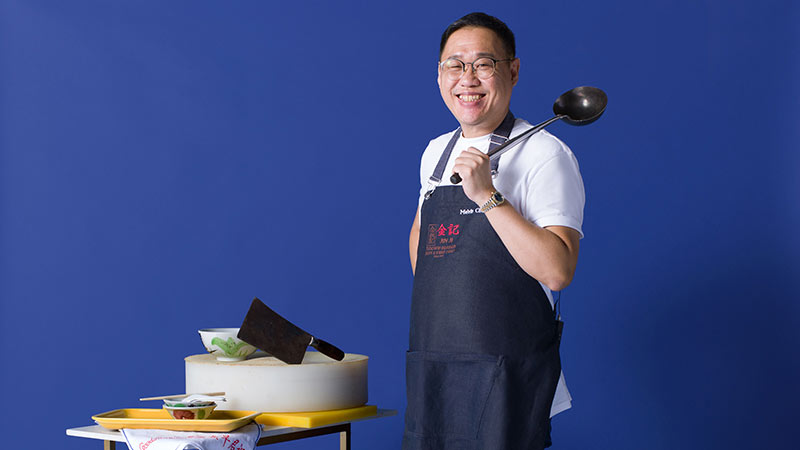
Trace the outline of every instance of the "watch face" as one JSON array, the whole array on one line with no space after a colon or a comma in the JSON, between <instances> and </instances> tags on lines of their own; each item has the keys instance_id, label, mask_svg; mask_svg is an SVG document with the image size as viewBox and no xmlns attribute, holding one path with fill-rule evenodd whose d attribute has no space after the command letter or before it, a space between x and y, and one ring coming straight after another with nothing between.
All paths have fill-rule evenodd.
<instances>
[{"instance_id":1,"label":"watch face","mask_svg":"<svg viewBox=\"0 0 800 450\"><path fill-rule=\"evenodd\" d=\"M505 200L504 199L503 195L500 192L496 192L493 194L493 198L497 204L501 203Z\"/></svg>"}]
</instances>

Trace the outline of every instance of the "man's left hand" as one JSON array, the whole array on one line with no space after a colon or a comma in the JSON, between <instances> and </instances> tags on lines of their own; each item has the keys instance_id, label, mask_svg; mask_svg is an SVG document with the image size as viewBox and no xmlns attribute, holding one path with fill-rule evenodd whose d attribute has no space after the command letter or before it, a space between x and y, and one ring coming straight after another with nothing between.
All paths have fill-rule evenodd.
<instances>
[{"instance_id":1,"label":"man's left hand","mask_svg":"<svg viewBox=\"0 0 800 450\"><path fill-rule=\"evenodd\" d=\"M479 206L487 202L495 189L492 182L490 160L488 156L477 149L473 147L469 147L458 156L455 161L454 170L462 179L461 183L463 187L465 195Z\"/></svg>"}]
</instances>

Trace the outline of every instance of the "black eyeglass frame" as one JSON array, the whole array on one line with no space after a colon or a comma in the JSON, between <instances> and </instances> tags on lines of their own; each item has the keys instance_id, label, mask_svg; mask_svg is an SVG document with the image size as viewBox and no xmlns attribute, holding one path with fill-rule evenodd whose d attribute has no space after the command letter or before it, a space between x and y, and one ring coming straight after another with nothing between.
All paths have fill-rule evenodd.
<instances>
[{"instance_id":1,"label":"black eyeglass frame","mask_svg":"<svg viewBox=\"0 0 800 450\"><path fill-rule=\"evenodd\" d=\"M497 62L502 62L513 61L517 58L499 59L487 56L482 56L469 63L467 63L457 58L453 57L448 58L438 63L440 71L447 75L455 72L445 70L443 66L447 61L456 61L461 64L462 70L458 76L454 78L450 75L453 80L460 79L466 72L468 64L471 68L473 74L480 79L489 79L496 73L497 67ZM478 72L474 64L480 59L490 59L493 63L493 69L491 75L484 78L478 76Z\"/></svg>"}]
</instances>

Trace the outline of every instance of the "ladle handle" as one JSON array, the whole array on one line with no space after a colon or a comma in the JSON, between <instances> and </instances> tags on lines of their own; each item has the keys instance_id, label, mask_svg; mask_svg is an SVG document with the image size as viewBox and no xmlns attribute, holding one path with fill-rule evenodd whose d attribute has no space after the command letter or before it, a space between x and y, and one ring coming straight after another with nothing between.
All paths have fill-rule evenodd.
<instances>
[{"instance_id":1,"label":"ladle handle","mask_svg":"<svg viewBox=\"0 0 800 450\"><path fill-rule=\"evenodd\" d=\"M515 137L507 141L503 144L489 151L487 154L489 156L490 160L495 159L518 144L522 142L532 135L540 131L555 121L565 118L568 115L562 114L553 117L536 125L530 129ZM450 178L451 183L458 184L463 180L458 173L454 172Z\"/></svg>"}]
</instances>

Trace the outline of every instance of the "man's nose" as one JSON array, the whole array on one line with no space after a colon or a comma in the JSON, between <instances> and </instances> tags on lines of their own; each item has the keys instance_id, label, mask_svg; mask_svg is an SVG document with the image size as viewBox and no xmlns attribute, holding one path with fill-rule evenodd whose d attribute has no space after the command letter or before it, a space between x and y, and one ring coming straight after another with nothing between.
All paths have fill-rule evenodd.
<instances>
[{"instance_id":1,"label":"man's nose","mask_svg":"<svg viewBox=\"0 0 800 450\"><path fill-rule=\"evenodd\" d=\"M477 76L476 72L472 63L464 65L464 71L459 79L460 84L465 85L474 85L479 83L479 80Z\"/></svg>"}]
</instances>

